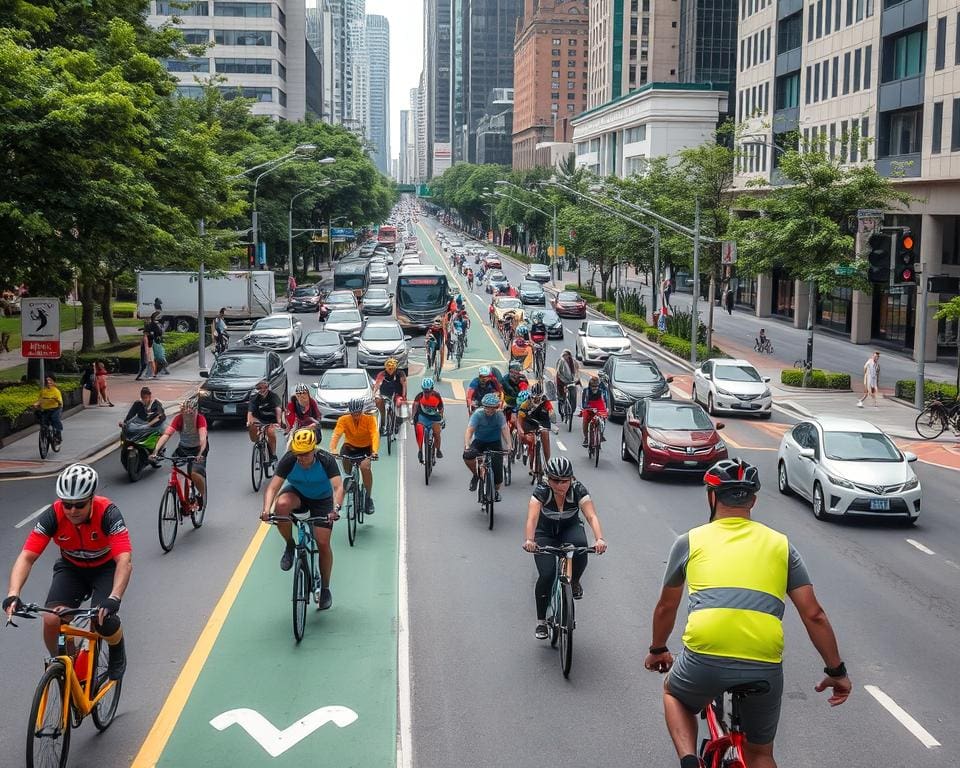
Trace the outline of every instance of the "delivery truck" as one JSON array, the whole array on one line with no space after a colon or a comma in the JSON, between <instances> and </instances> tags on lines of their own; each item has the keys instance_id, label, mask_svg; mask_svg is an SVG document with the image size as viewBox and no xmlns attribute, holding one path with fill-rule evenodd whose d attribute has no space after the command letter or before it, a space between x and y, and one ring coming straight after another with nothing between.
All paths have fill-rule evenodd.
<instances>
[{"instance_id":1,"label":"delivery truck","mask_svg":"<svg viewBox=\"0 0 960 768\"><path fill-rule=\"evenodd\" d=\"M273 271L227 271L204 276L204 318L208 320L216 316L224 307L228 324L244 324L271 314L276 297ZM198 309L198 273L181 271L142 271L137 273L138 302L136 315L144 320L156 312L160 312L160 321L166 330L197 331Z\"/></svg>"}]
</instances>

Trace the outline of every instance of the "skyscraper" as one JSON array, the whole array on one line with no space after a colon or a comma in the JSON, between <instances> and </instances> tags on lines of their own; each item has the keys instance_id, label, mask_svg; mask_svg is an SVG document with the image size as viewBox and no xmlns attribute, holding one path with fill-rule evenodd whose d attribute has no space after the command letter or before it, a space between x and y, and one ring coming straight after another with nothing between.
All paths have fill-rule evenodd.
<instances>
[{"instance_id":1,"label":"skyscraper","mask_svg":"<svg viewBox=\"0 0 960 768\"><path fill-rule=\"evenodd\" d=\"M386 17L379 15L366 15L366 49L368 68L368 93L366 135L373 148L373 160L383 175L391 175L389 138L390 126L389 116L390 60L390 46L389 23Z\"/></svg>"},{"instance_id":2,"label":"skyscraper","mask_svg":"<svg viewBox=\"0 0 960 768\"><path fill-rule=\"evenodd\" d=\"M334 53L334 122L341 124L359 133L366 130L366 93L367 73L365 0L329 0L331 10Z\"/></svg>"},{"instance_id":3,"label":"skyscraper","mask_svg":"<svg viewBox=\"0 0 960 768\"><path fill-rule=\"evenodd\" d=\"M735 79L737 32L737 0L680 0L678 76L680 82L707 82L732 84Z\"/></svg>"},{"instance_id":4,"label":"skyscraper","mask_svg":"<svg viewBox=\"0 0 960 768\"><path fill-rule=\"evenodd\" d=\"M321 81L319 97L321 101L321 119L328 122L334 122L334 85L336 73L335 44L333 33L333 14L330 0L306 0L306 33L307 41L320 63Z\"/></svg>"},{"instance_id":5,"label":"skyscraper","mask_svg":"<svg viewBox=\"0 0 960 768\"><path fill-rule=\"evenodd\" d=\"M451 0L424 0L425 46L425 64L424 68L425 84L424 96L426 113L426 179L440 175L451 164Z\"/></svg>"},{"instance_id":6,"label":"skyscraper","mask_svg":"<svg viewBox=\"0 0 960 768\"><path fill-rule=\"evenodd\" d=\"M410 141L409 129L410 117L411 113L410 110L400 110L399 115L399 144L397 181L400 183L409 183L409 176L407 152Z\"/></svg>"}]
</instances>

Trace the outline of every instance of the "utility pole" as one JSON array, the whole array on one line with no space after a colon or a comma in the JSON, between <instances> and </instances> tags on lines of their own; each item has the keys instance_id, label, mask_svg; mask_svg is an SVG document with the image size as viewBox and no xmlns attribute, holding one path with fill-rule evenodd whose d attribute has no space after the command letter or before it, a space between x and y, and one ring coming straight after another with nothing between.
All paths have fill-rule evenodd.
<instances>
[{"instance_id":1,"label":"utility pole","mask_svg":"<svg viewBox=\"0 0 960 768\"><path fill-rule=\"evenodd\" d=\"M691 306L691 364L695 368L697 364L698 316L699 280L700 252L700 208L699 197L695 203L695 220L693 236L693 290Z\"/></svg>"},{"instance_id":2,"label":"utility pole","mask_svg":"<svg viewBox=\"0 0 960 768\"><path fill-rule=\"evenodd\" d=\"M205 267L203 257L201 257L198 274L198 342L199 346L198 351L198 364L201 369L206 367L205 362L205 356L206 336L204 290ZM199 234L202 239L205 235L205 221L202 217L199 222Z\"/></svg>"}]
</instances>

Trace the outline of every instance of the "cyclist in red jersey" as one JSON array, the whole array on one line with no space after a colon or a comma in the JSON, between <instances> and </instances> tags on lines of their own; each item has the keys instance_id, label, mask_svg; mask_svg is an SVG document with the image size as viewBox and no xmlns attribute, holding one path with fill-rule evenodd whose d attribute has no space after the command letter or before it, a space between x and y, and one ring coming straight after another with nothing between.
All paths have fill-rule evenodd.
<instances>
[{"instance_id":1,"label":"cyclist in red jersey","mask_svg":"<svg viewBox=\"0 0 960 768\"><path fill-rule=\"evenodd\" d=\"M588 426L596 414L605 418L608 414L607 405L607 392L606 387L596 375L590 378L587 388L583 389L581 400L581 414L583 421L583 436L582 447L588 447Z\"/></svg>"}]
</instances>

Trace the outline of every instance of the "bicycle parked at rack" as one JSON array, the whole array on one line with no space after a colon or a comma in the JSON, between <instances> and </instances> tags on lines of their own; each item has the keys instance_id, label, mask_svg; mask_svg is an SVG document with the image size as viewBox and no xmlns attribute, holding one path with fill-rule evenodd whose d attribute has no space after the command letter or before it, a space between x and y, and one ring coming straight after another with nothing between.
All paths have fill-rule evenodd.
<instances>
[{"instance_id":1,"label":"bicycle parked at rack","mask_svg":"<svg viewBox=\"0 0 960 768\"><path fill-rule=\"evenodd\" d=\"M938 393L926 401L923 409L915 419L915 429L920 436L925 439L935 439L949 427L956 434L960 435L960 403L945 398Z\"/></svg>"},{"instance_id":2,"label":"bicycle parked at rack","mask_svg":"<svg viewBox=\"0 0 960 768\"><path fill-rule=\"evenodd\" d=\"M51 448L55 453L60 451L62 440L62 436L59 440L48 417L44 416L45 412L40 409L35 409L37 420L40 426L38 431L39 449L40 458L45 460Z\"/></svg>"},{"instance_id":3,"label":"bicycle parked at rack","mask_svg":"<svg viewBox=\"0 0 960 768\"><path fill-rule=\"evenodd\" d=\"M747 768L743 753L744 734L742 730L740 712L743 699L752 695L766 694L769 690L767 682L759 681L735 686L713 702L700 715L706 721L708 736L701 743L699 754L707 768ZM725 702L728 697L730 701L728 718L724 716Z\"/></svg>"},{"instance_id":4,"label":"bicycle parked at rack","mask_svg":"<svg viewBox=\"0 0 960 768\"><path fill-rule=\"evenodd\" d=\"M478 486L478 499L485 514L488 518L488 530L492 530L494 525L494 507L496 496L496 492L493 462L493 458L496 454L507 458L510 451L489 449L484 451L480 460L477 465L477 469L480 480Z\"/></svg>"},{"instance_id":5,"label":"bicycle parked at rack","mask_svg":"<svg viewBox=\"0 0 960 768\"><path fill-rule=\"evenodd\" d=\"M344 478L344 506L346 513L349 546L354 546L357 533L357 524L362 525L369 497L361 476L360 465L365 459L377 460L372 454L346 457L352 463L352 469L349 475ZM345 457L339 456L342 461Z\"/></svg>"},{"instance_id":6,"label":"bicycle parked at rack","mask_svg":"<svg viewBox=\"0 0 960 768\"><path fill-rule=\"evenodd\" d=\"M603 435L605 428L606 419L595 409L588 408L582 410L593 415L587 427L587 438L588 460L593 459L596 468L599 463L599 457L603 440Z\"/></svg>"},{"instance_id":7,"label":"bicycle parked at rack","mask_svg":"<svg viewBox=\"0 0 960 768\"><path fill-rule=\"evenodd\" d=\"M174 545L179 527L187 516L195 529L202 527L206 506L206 498L201 499L199 494L188 471L184 471L181 467L195 461L197 457L167 457L162 455L157 457L158 461L170 461L171 470L167 486L164 490L159 509L158 520L158 529L160 544L165 553L171 551Z\"/></svg>"},{"instance_id":8,"label":"bicycle parked at rack","mask_svg":"<svg viewBox=\"0 0 960 768\"><path fill-rule=\"evenodd\" d=\"M254 492L258 492L265 477L269 479L273 476L273 464L270 460L267 432L269 425L265 424L259 424L257 432L257 438L252 447L251 462L251 479Z\"/></svg>"}]
</instances>

